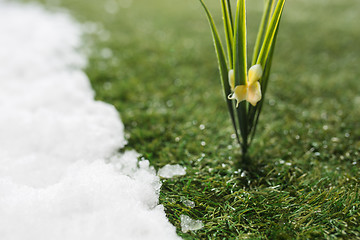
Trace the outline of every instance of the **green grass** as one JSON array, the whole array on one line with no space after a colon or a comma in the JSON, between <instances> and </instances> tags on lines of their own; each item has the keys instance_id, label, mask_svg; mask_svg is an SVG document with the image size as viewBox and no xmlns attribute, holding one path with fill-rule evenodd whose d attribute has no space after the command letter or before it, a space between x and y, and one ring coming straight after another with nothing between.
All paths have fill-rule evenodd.
<instances>
[{"instance_id":1,"label":"green grass","mask_svg":"<svg viewBox=\"0 0 360 240\"><path fill-rule=\"evenodd\" d=\"M159 202L164 205L170 222L176 226L180 236L186 239L352 239L360 238L359 162L360 158L360 91L359 76L360 32L358 28L358 15L360 4L359 0L335 1L318 1L308 0L287 2L281 24L266 100L254 142L250 150L252 165L245 166L240 163L240 151L235 139L231 138L233 131L222 94L214 51L207 21L200 4L197 0L135 0L131 1L115 0L121 4L132 2L129 8L120 8L116 14L107 13L103 6L106 1L86 0L62 0L59 5L68 9L81 22L99 22L110 35L110 39L103 39L97 35L89 35L85 39L90 45L91 52L89 64L86 71L91 80L98 99L115 105L120 113L129 137L127 149L135 149L151 162L156 168L169 164L180 164L187 167L187 176L164 180ZM249 1L248 19L250 43L254 41L261 14L263 0ZM201 219L205 225L201 230L184 234L180 228L180 214L186 214L195 219ZM207 0L207 3L221 29L219 2ZM194 201L197 207L191 209L182 203L182 197ZM110 48L114 56L106 59L100 54L104 48Z\"/></svg>"}]
</instances>

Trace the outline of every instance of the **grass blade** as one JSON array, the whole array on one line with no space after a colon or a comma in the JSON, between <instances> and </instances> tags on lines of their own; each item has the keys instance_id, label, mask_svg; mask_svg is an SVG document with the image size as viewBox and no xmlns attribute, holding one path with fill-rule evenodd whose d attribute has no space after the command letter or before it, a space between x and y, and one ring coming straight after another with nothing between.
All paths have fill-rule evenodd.
<instances>
[{"instance_id":1,"label":"grass blade","mask_svg":"<svg viewBox=\"0 0 360 240\"><path fill-rule=\"evenodd\" d=\"M228 74L229 68L227 64L225 55L223 47L216 27L212 17L203 0L199 0L203 7L206 13L211 30L213 38L216 53L218 60L219 69L221 80L222 85L224 92L225 97L230 115L234 129L235 129L236 136L239 143L240 145L240 140L238 134L238 133L232 101L227 98L227 97L231 92L230 85L229 87L228 80Z\"/></svg>"}]
</instances>

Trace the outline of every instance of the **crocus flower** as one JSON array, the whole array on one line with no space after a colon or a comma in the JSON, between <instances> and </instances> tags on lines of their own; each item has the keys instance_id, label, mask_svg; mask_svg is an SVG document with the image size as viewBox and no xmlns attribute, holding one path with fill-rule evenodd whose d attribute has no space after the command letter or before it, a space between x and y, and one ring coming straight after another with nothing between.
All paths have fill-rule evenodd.
<instances>
[{"instance_id":1,"label":"crocus flower","mask_svg":"<svg viewBox=\"0 0 360 240\"><path fill-rule=\"evenodd\" d=\"M244 100L248 101L251 105L256 106L257 102L259 102L260 101L262 96L261 91L261 87L259 81L262 76L263 70L262 72L262 68L260 64L256 64L249 69L248 76L245 85L239 85L235 87L234 71L232 70L229 71L229 84L233 93L228 96L229 99L236 99L237 101L236 107L238 107L239 103Z\"/></svg>"}]
</instances>

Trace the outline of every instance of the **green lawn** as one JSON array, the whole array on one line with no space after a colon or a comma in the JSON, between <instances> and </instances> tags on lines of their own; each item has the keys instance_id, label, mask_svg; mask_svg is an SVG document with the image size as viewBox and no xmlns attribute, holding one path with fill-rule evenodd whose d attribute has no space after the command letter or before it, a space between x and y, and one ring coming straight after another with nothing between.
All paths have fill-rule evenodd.
<instances>
[{"instance_id":1,"label":"green lawn","mask_svg":"<svg viewBox=\"0 0 360 240\"><path fill-rule=\"evenodd\" d=\"M360 158L360 69L359 65L360 45L359 17L360 1L356 0L337 1L333 0L290 0L286 3L279 34L268 91L255 140L250 150L251 165L242 166L239 146L231 136L233 131L222 94L215 54L207 21L199 2L195 0L76 0L63 0L59 3L44 0L49 7L59 6L68 8L74 17L81 22L94 22L103 27L104 31L86 36L85 40L91 50L89 64L86 71L91 80L98 99L111 103L119 110L129 138L128 149L136 149L157 168L169 164L179 163L187 168L186 176L163 181L160 202L165 206L168 219L178 228L178 234L186 239L360 239L360 200L359 196ZM248 1L248 31L251 41L254 40L262 10L262 0ZM205 225L201 230L184 234L180 228L180 214L202 220ZM221 23L219 1L206 0L217 22ZM191 209L182 203L183 198L195 201L196 207ZM119 7L116 13L111 14L104 9L114 10L114 3ZM109 59L109 48L113 55Z\"/></svg>"}]
</instances>

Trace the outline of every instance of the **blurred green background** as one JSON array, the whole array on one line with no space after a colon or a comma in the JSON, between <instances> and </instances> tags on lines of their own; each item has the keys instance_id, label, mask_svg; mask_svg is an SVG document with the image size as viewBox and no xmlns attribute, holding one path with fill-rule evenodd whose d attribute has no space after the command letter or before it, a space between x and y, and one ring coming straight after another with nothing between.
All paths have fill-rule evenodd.
<instances>
[{"instance_id":1,"label":"blurred green background","mask_svg":"<svg viewBox=\"0 0 360 240\"><path fill-rule=\"evenodd\" d=\"M252 164L245 166L240 163L240 148L232 137L233 131L222 93L210 31L204 12L198 0L76 0L40 1L50 9L56 10L60 7L68 9L73 16L85 26L84 49L90 58L86 71L97 94L97 99L111 103L118 109L126 128L129 143L128 148L137 150L157 168L169 164L180 164L187 167L187 176L164 180L159 203L164 204L169 219L177 228L180 235L186 239L349 239L360 238L359 186L360 116L360 95L359 74L360 34L359 25L360 0L291 0L286 2L278 39L268 90L255 141L250 150ZM263 0L248 1L248 18L249 52L251 52L263 8ZM184 234L180 231L180 214L202 220L206 226L201 230ZM207 4L222 31L220 1L208 0ZM195 209L183 205L182 199L189 199L196 203Z\"/></svg>"}]
</instances>

